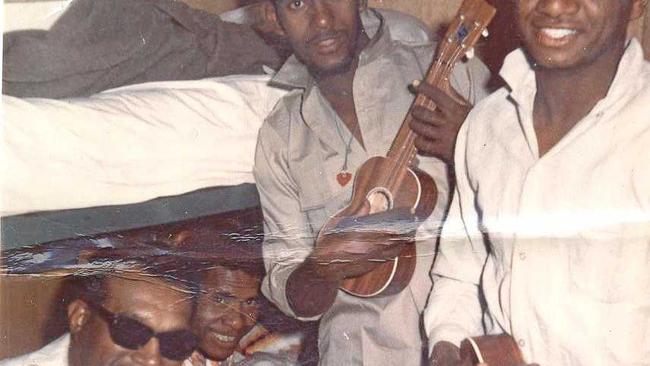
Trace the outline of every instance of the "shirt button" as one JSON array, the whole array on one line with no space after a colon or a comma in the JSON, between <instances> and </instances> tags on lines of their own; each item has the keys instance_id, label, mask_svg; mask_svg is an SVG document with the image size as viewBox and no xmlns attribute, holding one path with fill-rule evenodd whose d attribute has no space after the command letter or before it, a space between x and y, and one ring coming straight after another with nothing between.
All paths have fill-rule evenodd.
<instances>
[{"instance_id":1,"label":"shirt button","mask_svg":"<svg viewBox=\"0 0 650 366\"><path fill-rule=\"evenodd\" d=\"M596 115L596 117L600 119L601 118L604 116L604 112L600 111L602 112L598 112Z\"/></svg>"},{"instance_id":2,"label":"shirt button","mask_svg":"<svg viewBox=\"0 0 650 366\"><path fill-rule=\"evenodd\" d=\"M520 252L519 255L520 260L522 260L522 261L526 259L526 253L524 252Z\"/></svg>"},{"instance_id":3,"label":"shirt button","mask_svg":"<svg viewBox=\"0 0 650 366\"><path fill-rule=\"evenodd\" d=\"M519 343L517 344L521 347L525 347L525 340L521 338L520 338L517 343Z\"/></svg>"}]
</instances>

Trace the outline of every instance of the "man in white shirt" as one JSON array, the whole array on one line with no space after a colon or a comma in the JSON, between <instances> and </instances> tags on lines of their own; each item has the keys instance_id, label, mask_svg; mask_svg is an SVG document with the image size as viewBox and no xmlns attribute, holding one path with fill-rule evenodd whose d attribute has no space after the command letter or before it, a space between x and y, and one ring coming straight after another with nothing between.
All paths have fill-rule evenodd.
<instances>
[{"instance_id":1,"label":"man in white shirt","mask_svg":"<svg viewBox=\"0 0 650 366\"><path fill-rule=\"evenodd\" d=\"M507 332L515 339L526 361L547 365L650 365L650 170L650 68L637 41L625 39L628 22L644 13L642 0L518 0L517 20L525 48L509 54L501 73L507 85L477 105L461 129L455 149L457 192L445 226L433 271L434 284L424 319L430 342L432 365L468 365L458 355L458 345L464 337Z\"/></svg>"}]
</instances>

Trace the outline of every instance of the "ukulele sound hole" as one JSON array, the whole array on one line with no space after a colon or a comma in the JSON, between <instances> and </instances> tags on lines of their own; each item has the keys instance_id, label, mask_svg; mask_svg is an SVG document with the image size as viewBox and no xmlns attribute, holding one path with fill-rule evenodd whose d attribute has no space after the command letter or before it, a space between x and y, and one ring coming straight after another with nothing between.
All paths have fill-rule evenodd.
<instances>
[{"instance_id":1,"label":"ukulele sound hole","mask_svg":"<svg viewBox=\"0 0 650 366\"><path fill-rule=\"evenodd\" d=\"M370 205L370 214L384 212L392 208L393 204L392 200L392 196L389 191L383 188L376 188L371 190L366 197Z\"/></svg>"}]
</instances>

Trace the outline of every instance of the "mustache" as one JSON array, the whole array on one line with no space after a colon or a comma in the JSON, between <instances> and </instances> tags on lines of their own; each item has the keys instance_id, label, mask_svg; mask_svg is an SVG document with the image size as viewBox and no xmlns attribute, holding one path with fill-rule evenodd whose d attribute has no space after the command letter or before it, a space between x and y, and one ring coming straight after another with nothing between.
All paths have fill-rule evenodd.
<instances>
[{"instance_id":1,"label":"mustache","mask_svg":"<svg viewBox=\"0 0 650 366\"><path fill-rule=\"evenodd\" d=\"M311 44L318 43L325 40L333 38L337 38L341 36L342 32L336 31L321 31L323 32L318 32L318 33L311 36L307 39L307 43Z\"/></svg>"}]
</instances>

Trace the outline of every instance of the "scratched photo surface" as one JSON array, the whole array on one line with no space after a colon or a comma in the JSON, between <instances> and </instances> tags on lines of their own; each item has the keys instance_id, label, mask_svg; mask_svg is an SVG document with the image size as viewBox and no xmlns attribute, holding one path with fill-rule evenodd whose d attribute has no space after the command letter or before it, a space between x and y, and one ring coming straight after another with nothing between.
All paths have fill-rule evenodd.
<instances>
[{"instance_id":1,"label":"scratched photo surface","mask_svg":"<svg viewBox=\"0 0 650 366\"><path fill-rule=\"evenodd\" d=\"M0 185L0 363L50 347L42 365L146 364L148 357L163 365L319 365L319 319L288 316L261 292L266 269L263 255L264 217L253 171L260 127L288 90L269 84L274 74L292 54L290 40L265 18L263 0L4 0L2 111ZM360 0L360 5L379 10L389 22L392 35L432 42L443 38L462 0ZM498 74L506 55L519 46L512 0L487 0L498 11L489 27L489 37L478 41L473 49L492 75L486 88L493 91L504 85ZM650 59L650 11L629 24L628 34L638 39ZM402 234L416 229L400 217L391 222L381 215L370 223L351 220L350 227L390 226ZM421 358L424 365L430 351L422 324ZM397 345L383 344L371 330L363 336L387 350ZM153 351L144 346L155 336L159 347ZM343 187L352 177L338 174L336 178ZM314 232L299 232L297 237L314 239ZM314 179L314 187L328 183ZM352 312L364 307L353 303ZM338 344L345 344L345 332Z\"/></svg>"}]
</instances>

